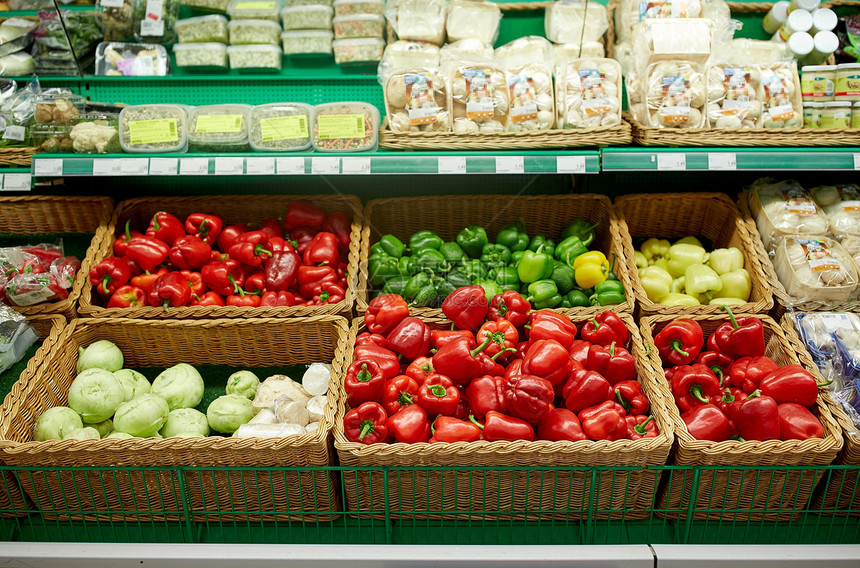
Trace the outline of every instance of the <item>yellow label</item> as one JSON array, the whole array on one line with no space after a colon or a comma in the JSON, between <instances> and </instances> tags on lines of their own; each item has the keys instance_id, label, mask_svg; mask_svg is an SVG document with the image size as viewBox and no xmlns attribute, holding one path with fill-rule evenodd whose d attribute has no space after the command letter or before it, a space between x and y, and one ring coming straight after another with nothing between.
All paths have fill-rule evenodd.
<instances>
[{"instance_id":1,"label":"yellow label","mask_svg":"<svg viewBox=\"0 0 860 568\"><path fill-rule=\"evenodd\" d=\"M174 142L179 142L177 123L175 118L163 119L139 121L129 121L129 136L131 145L137 145Z\"/></svg>"},{"instance_id":2,"label":"yellow label","mask_svg":"<svg viewBox=\"0 0 860 568\"><path fill-rule=\"evenodd\" d=\"M365 137L364 114L349 114L347 115L321 115L317 117L318 131L318 139L323 140L348 139L361 138Z\"/></svg>"},{"instance_id":3,"label":"yellow label","mask_svg":"<svg viewBox=\"0 0 860 568\"><path fill-rule=\"evenodd\" d=\"M796 239L796 242L801 245L807 259L807 261L812 271L817 273L827 271L834 271L841 270L841 266L838 260L832 256L831 252L824 242L816 239Z\"/></svg>"},{"instance_id":4,"label":"yellow label","mask_svg":"<svg viewBox=\"0 0 860 568\"><path fill-rule=\"evenodd\" d=\"M242 128L243 115L201 115L197 117L196 128L196 133L237 133L241 132Z\"/></svg>"},{"instance_id":5,"label":"yellow label","mask_svg":"<svg viewBox=\"0 0 860 568\"><path fill-rule=\"evenodd\" d=\"M860 128L860 110L854 110L852 113L852 123L851 128L855 128L856 129Z\"/></svg>"},{"instance_id":6,"label":"yellow label","mask_svg":"<svg viewBox=\"0 0 860 568\"><path fill-rule=\"evenodd\" d=\"M850 114L846 114L846 111L832 112L834 111L823 113L820 120L820 127L823 129L844 129L850 127Z\"/></svg>"},{"instance_id":7,"label":"yellow label","mask_svg":"<svg viewBox=\"0 0 860 568\"><path fill-rule=\"evenodd\" d=\"M836 78L835 95L838 96L860 96L860 74L856 75L850 76L841 76Z\"/></svg>"},{"instance_id":8,"label":"yellow label","mask_svg":"<svg viewBox=\"0 0 860 568\"><path fill-rule=\"evenodd\" d=\"M309 136L308 132L307 117L303 115L297 115L263 119L260 120L262 142L268 142L304 138Z\"/></svg>"},{"instance_id":9,"label":"yellow label","mask_svg":"<svg viewBox=\"0 0 860 568\"><path fill-rule=\"evenodd\" d=\"M815 97L815 98L828 96L827 88L828 80L823 77L816 77L812 75L803 77L802 82L802 95L808 97Z\"/></svg>"},{"instance_id":10,"label":"yellow label","mask_svg":"<svg viewBox=\"0 0 860 568\"><path fill-rule=\"evenodd\" d=\"M237 4L235 7L236 10L273 10L276 6L276 2L255 1L253 2L246 2Z\"/></svg>"}]
</instances>

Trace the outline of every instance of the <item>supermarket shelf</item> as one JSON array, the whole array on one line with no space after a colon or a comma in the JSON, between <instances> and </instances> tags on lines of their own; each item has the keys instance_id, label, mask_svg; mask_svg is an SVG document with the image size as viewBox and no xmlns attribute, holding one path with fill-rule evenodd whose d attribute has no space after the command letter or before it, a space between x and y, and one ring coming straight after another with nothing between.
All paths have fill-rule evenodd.
<instances>
[{"instance_id":1,"label":"supermarket shelf","mask_svg":"<svg viewBox=\"0 0 860 568\"><path fill-rule=\"evenodd\" d=\"M37 17L40 11L45 12L50 11L54 11L54 7L41 10L12 10L4 11L0 14L3 17ZM87 5L65 5L61 6L61 10L72 11L93 11L97 8L92 4Z\"/></svg>"},{"instance_id":2,"label":"supermarket shelf","mask_svg":"<svg viewBox=\"0 0 860 568\"><path fill-rule=\"evenodd\" d=\"M831 149L803 148L780 149L774 148L669 148L661 149L624 147L602 149L602 170L607 171L730 171L738 170L759 171L779 170L810 171L843 171L860 169L860 148L835 148Z\"/></svg>"},{"instance_id":3,"label":"supermarket shelf","mask_svg":"<svg viewBox=\"0 0 860 568\"><path fill-rule=\"evenodd\" d=\"M694 565L698 568L716 568L726 566L734 568L752 568L770 566L786 568L797 567L856 568L860 563L860 546L854 545L831 546L825 545L799 546L722 546L692 545L652 545L658 568L685 568Z\"/></svg>"},{"instance_id":4,"label":"supermarket shelf","mask_svg":"<svg viewBox=\"0 0 860 568\"><path fill-rule=\"evenodd\" d=\"M220 155L192 153L177 155L142 155L116 154L93 157L43 154L33 157L32 174L40 178L84 176L185 176L289 175L452 174L551 174L597 173L599 169L599 153L594 151L558 152L525 152L521 154L463 153L440 154L425 152L408 153L380 151L371 155L306 153L280 154L226 154Z\"/></svg>"}]
</instances>

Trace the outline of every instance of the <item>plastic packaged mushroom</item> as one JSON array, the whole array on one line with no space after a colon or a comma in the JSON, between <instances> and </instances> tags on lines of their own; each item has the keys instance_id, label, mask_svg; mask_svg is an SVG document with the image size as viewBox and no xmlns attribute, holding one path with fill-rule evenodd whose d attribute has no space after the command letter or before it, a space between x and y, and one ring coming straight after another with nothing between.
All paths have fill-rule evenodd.
<instances>
[{"instance_id":1,"label":"plastic packaged mushroom","mask_svg":"<svg viewBox=\"0 0 860 568\"><path fill-rule=\"evenodd\" d=\"M447 35L450 42L466 39L476 39L493 45L498 37L500 21L502 17L501 11L498 5L492 2L476 0L451 0L448 9L446 24Z\"/></svg>"},{"instance_id":2,"label":"plastic packaged mushroom","mask_svg":"<svg viewBox=\"0 0 860 568\"><path fill-rule=\"evenodd\" d=\"M594 42L599 41L609 28L606 7L596 2L571 2L559 1L550 3L545 10L545 20L544 25L546 38L555 43L567 43Z\"/></svg>"},{"instance_id":3,"label":"plastic packaged mushroom","mask_svg":"<svg viewBox=\"0 0 860 568\"><path fill-rule=\"evenodd\" d=\"M445 44L440 50L440 64L444 74L447 78L452 71L464 61L492 61L494 57L494 50L491 44L475 39L464 39L456 42Z\"/></svg>"},{"instance_id":4,"label":"plastic packaged mushroom","mask_svg":"<svg viewBox=\"0 0 860 568\"><path fill-rule=\"evenodd\" d=\"M435 45L417 42L405 41L397 41L387 45L384 50L383 55L377 70L379 82L384 85L390 73L399 70L415 68L438 68L440 64L440 49Z\"/></svg>"},{"instance_id":5,"label":"plastic packaged mushroom","mask_svg":"<svg viewBox=\"0 0 860 568\"><path fill-rule=\"evenodd\" d=\"M333 10L330 6L314 5L308 5L306 6L293 6L284 8L281 12L281 19L283 30L308 30L312 29L327 30L332 28Z\"/></svg>"},{"instance_id":6,"label":"plastic packaged mushroom","mask_svg":"<svg viewBox=\"0 0 860 568\"><path fill-rule=\"evenodd\" d=\"M385 41L379 38L354 38L350 39L333 40L332 47L336 64L360 65L377 64L382 58L385 45Z\"/></svg>"},{"instance_id":7,"label":"plastic packaged mushroom","mask_svg":"<svg viewBox=\"0 0 860 568\"><path fill-rule=\"evenodd\" d=\"M706 119L703 114L706 98L705 82L701 66L683 61L662 61L649 66L644 86L647 124L657 128L702 128Z\"/></svg>"},{"instance_id":8,"label":"plastic packaged mushroom","mask_svg":"<svg viewBox=\"0 0 860 568\"><path fill-rule=\"evenodd\" d=\"M820 235L808 236L795 236L782 237L776 245L773 262L777 275L791 297L798 302L811 301L847 301L856 295L858 281L858 275L852 258L839 243L832 239Z\"/></svg>"},{"instance_id":9,"label":"plastic packaged mushroom","mask_svg":"<svg viewBox=\"0 0 860 568\"><path fill-rule=\"evenodd\" d=\"M332 52L333 34L330 30L294 30L292 31L286 31L281 34L281 41L284 54L289 56L296 55L331 56Z\"/></svg>"},{"instance_id":10,"label":"plastic packaged mushroom","mask_svg":"<svg viewBox=\"0 0 860 568\"><path fill-rule=\"evenodd\" d=\"M230 45L258 45L262 44L278 46L279 45L281 30L280 24L266 20L257 20L247 19L245 20L236 20L230 21L228 25Z\"/></svg>"},{"instance_id":11,"label":"plastic packaged mushroom","mask_svg":"<svg viewBox=\"0 0 860 568\"><path fill-rule=\"evenodd\" d=\"M761 66L761 83L758 89L758 99L762 101L762 108L761 127L766 128L801 128L803 123L802 106L802 100L798 86L797 69L795 63Z\"/></svg>"},{"instance_id":12,"label":"plastic packaged mushroom","mask_svg":"<svg viewBox=\"0 0 860 568\"><path fill-rule=\"evenodd\" d=\"M70 124L75 118L79 116L84 106L83 98L64 89L50 89L34 96L35 105L34 120L36 124L50 125L55 124Z\"/></svg>"},{"instance_id":13,"label":"plastic packaged mushroom","mask_svg":"<svg viewBox=\"0 0 860 568\"><path fill-rule=\"evenodd\" d=\"M532 63L516 67L509 68L506 75L510 99L510 110L506 124L507 131L514 132L540 130L548 130L552 128L555 122L555 104L550 70L544 63Z\"/></svg>"},{"instance_id":14,"label":"plastic packaged mushroom","mask_svg":"<svg viewBox=\"0 0 860 568\"><path fill-rule=\"evenodd\" d=\"M335 39L374 38L382 38L384 34L384 17L373 14L361 14L357 15L345 16L333 18L332 23Z\"/></svg>"},{"instance_id":15,"label":"plastic packaged mushroom","mask_svg":"<svg viewBox=\"0 0 860 568\"><path fill-rule=\"evenodd\" d=\"M207 152L235 152L249 150L249 136L250 106L238 104L196 106L190 113L188 121L188 143L191 150Z\"/></svg>"},{"instance_id":16,"label":"plastic packaged mushroom","mask_svg":"<svg viewBox=\"0 0 860 568\"><path fill-rule=\"evenodd\" d=\"M297 151L308 149L311 145L310 130L313 113L313 106L301 103L273 103L257 106L251 109L250 119L251 123L250 140L253 151L272 152Z\"/></svg>"},{"instance_id":17,"label":"plastic packaged mushroom","mask_svg":"<svg viewBox=\"0 0 860 568\"><path fill-rule=\"evenodd\" d=\"M276 72L281 70L282 66L282 57L283 53L280 47L271 45L232 45L227 48L227 52L231 69L239 69L240 71L255 72Z\"/></svg>"},{"instance_id":18,"label":"plastic packaged mushroom","mask_svg":"<svg viewBox=\"0 0 860 568\"><path fill-rule=\"evenodd\" d=\"M314 148L321 152L358 152L375 150L378 144L379 111L372 105L361 102L345 102L316 105L315 110L312 133L312 140Z\"/></svg>"},{"instance_id":19,"label":"plastic packaged mushroom","mask_svg":"<svg viewBox=\"0 0 860 568\"><path fill-rule=\"evenodd\" d=\"M530 36L517 39L495 49L493 56L498 64L505 69L537 62L550 66L554 58L553 46L549 41L542 37L536 36Z\"/></svg>"},{"instance_id":20,"label":"plastic packaged mushroom","mask_svg":"<svg viewBox=\"0 0 860 568\"><path fill-rule=\"evenodd\" d=\"M282 0L232 0L227 8L227 12L232 21L243 19L266 20L278 23L280 22L280 13L282 6Z\"/></svg>"},{"instance_id":21,"label":"plastic packaged mushroom","mask_svg":"<svg viewBox=\"0 0 860 568\"><path fill-rule=\"evenodd\" d=\"M612 59L596 59L586 58L572 60L565 65L557 75L556 82L557 89L558 127L564 129L594 127L610 127L620 124L621 106L620 102L621 84L621 72L620 65Z\"/></svg>"},{"instance_id":22,"label":"plastic packaged mushroom","mask_svg":"<svg viewBox=\"0 0 860 568\"><path fill-rule=\"evenodd\" d=\"M198 70L202 71L217 70L222 71L228 69L229 65L227 55L227 46L221 43L191 43L189 44L175 44L173 48L176 64L179 67L191 70Z\"/></svg>"},{"instance_id":23,"label":"plastic packaged mushroom","mask_svg":"<svg viewBox=\"0 0 860 568\"><path fill-rule=\"evenodd\" d=\"M165 104L154 104L125 107L120 114L120 143L124 153L152 153L185 152L187 145L186 110L179 105Z\"/></svg>"},{"instance_id":24,"label":"plastic packaged mushroom","mask_svg":"<svg viewBox=\"0 0 860 568\"><path fill-rule=\"evenodd\" d=\"M652 0L646 3L639 0L622 0L616 9L615 16L616 33L618 41L626 41L632 37L635 26L643 20L650 19L683 18L699 18L702 11L702 4L700 0Z\"/></svg>"},{"instance_id":25,"label":"plastic packaged mushroom","mask_svg":"<svg viewBox=\"0 0 860 568\"><path fill-rule=\"evenodd\" d=\"M359 14L376 14L380 16L384 14L384 0L335 0L332 4L335 16L345 16Z\"/></svg>"},{"instance_id":26,"label":"plastic packaged mushroom","mask_svg":"<svg viewBox=\"0 0 860 568\"><path fill-rule=\"evenodd\" d=\"M845 235L860 236L860 187L854 184L847 184L843 185L832 185L815 187L810 190L811 195L827 216L833 234L837 236Z\"/></svg>"},{"instance_id":27,"label":"plastic packaged mushroom","mask_svg":"<svg viewBox=\"0 0 860 568\"><path fill-rule=\"evenodd\" d=\"M765 247L769 249L775 239L789 235L807 235L826 234L828 230L828 219L807 192L796 181L788 180L780 182L755 185L750 189L749 196L750 208Z\"/></svg>"},{"instance_id":28,"label":"plastic packaged mushroom","mask_svg":"<svg viewBox=\"0 0 860 568\"><path fill-rule=\"evenodd\" d=\"M682 61L687 63L704 65L711 56L714 32L714 22L708 19L677 18L679 19L645 19L638 27L634 39L632 51L634 69L641 70L656 62L667 61Z\"/></svg>"},{"instance_id":29,"label":"plastic packaged mushroom","mask_svg":"<svg viewBox=\"0 0 860 568\"><path fill-rule=\"evenodd\" d=\"M385 6L385 17L391 24L399 39L404 40L427 42L441 47L445 41L445 27L447 8L447 0L389 0Z\"/></svg>"},{"instance_id":30,"label":"plastic packaged mushroom","mask_svg":"<svg viewBox=\"0 0 860 568\"><path fill-rule=\"evenodd\" d=\"M558 44L553 46L554 74L556 76L566 63L574 59L585 58L596 58L601 59L605 57L605 50L603 44L599 42L583 42L582 46L578 43L572 43ZM614 59L618 60L617 55Z\"/></svg>"},{"instance_id":31,"label":"plastic packaged mushroom","mask_svg":"<svg viewBox=\"0 0 860 568\"><path fill-rule=\"evenodd\" d=\"M384 90L385 107L389 130L396 133L429 131L436 132L447 132L451 130L450 113L447 106L447 95L443 77L434 70L426 68L414 68L407 71L398 71L389 75L385 83Z\"/></svg>"},{"instance_id":32,"label":"plastic packaged mushroom","mask_svg":"<svg viewBox=\"0 0 860 568\"><path fill-rule=\"evenodd\" d=\"M226 18L221 15L214 14L205 16L184 19L177 22L176 29L179 43L211 43L216 42L227 43L229 38L228 33L228 23Z\"/></svg>"},{"instance_id":33,"label":"plastic packaged mushroom","mask_svg":"<svg viewBox=\"0 0 860 568\"><path fill-rule=\"evenodd\" d=\"M510 95L504 71L493 65L474 65L466 64L453 70L449 79L449 105L453 119L453 131L458 134L500 133L505 131L510 111Z\"/></svg>"},{"instance_id":34,"label":"plastic packaged mushroom","mask_svg":"<svg viewBox=\"0 0 860 568\"><path fill-rule=\"evenodd\" d=\"M759 69L755 66L745 66L715 65L708 68L707 76L708 100L708 110L707 115L709 128L722 129L753 129L761 117L762 109L762 101L758 99L761 75Z\"/></svg>"}]
</instances>

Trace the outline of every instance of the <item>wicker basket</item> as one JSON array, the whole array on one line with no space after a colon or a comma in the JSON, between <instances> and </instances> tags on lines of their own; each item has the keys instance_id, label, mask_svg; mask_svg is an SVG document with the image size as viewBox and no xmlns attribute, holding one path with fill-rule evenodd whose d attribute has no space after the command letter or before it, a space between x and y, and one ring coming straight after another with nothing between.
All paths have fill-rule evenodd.
<instances>
[{"instance_id":1,"label":"wicker basket","mask_svg":"<svg viewBox=\"0 0 860 568\"><path fill-rule=\"evenodd\" d=\"M425 197L380 199L369 202L365 210L365 217L369 226L367 244L378 241L383 234L393 234L405 241L417 230L429 230L437 232L446 241L454 239L460 230L471 224L477 224L486 228L489 237L493 239L501 226L513 219L524 219L530 235L541 233L554 239L573 219L580 218L592 223L600 222L593 245L596 250L616 254L615 272L627 291L627 302L611 307L614 311L628 313L633 311L632 279L622 261L623 249L619 225L610 201L606 196L590 194L572 195L523 196L491 195L446 196L443 200L435 196ZM363 314L370 298L366 263L362 263L358 286L357 311ZM569 315L595 314L605 309L601 307L556 309ZM440 308L413 308L413 314L428 317L445 317ZM417 227L415 219L421 220Z\"/></svg>"},{"instance_id":2,"label":"wicker basket","mask_svg":"<svg viewBox=\"0 0 860 568\"><path fill-rule=\"evenodd\" d=\"M331 475L325 472L271 473L265 468L329 466L332 461L329 436L336 408L336 381L332 381L322 425L317 433L271 439L207 437L195 438L29 441L36 418L48 408L66 404L68 388L74 378L79 347L100 339L111 340L123 351L128 368L162 367L184 362L194 365L212 364L236 367L284 366L331 361L333 377L339 380L344 364L336 347L347 340L348 322L339 316L325 315L293 319L227 319L194 321L124 320L73 320L49 353L44 353L33 381L23 387L17 385L3 407L0 440L6 441L2 456L7 465L46 468L19 474L21 484L40 509L58 517L139 520L179 519L186 498L196 519L232 520L261 519L325 520L325 513L340 507ZM233 466L261 468L257 471L238 473L219 469L203 472L178 468ZM109 467L158 468L164 469L136 469L111 474ZM103 470L64 469L91 465Z\"/></svg>"},{"instance_id":3,"label":"wicker basket","mask_svg":"<svg viewBox=\"0 0 860 568\"><path fill-rule=\"evenodd\" d=\"M715 314L723 313L718 305L686 306L664 306L649 300L638 276L634 255L633 238L701 236L711 240L714 248L725 247L736 247L742 251L745 259L745 267L751 276L752 290L749 303L731 307L737 313L766 313L773 305L771 290L746 225L734 203L723 193L669 193L665 194L636 194L619 197L616 201L616 210L620 223L625 250L623 255L628 265L627 271L631 276L639 312L643 315Z\"/></svg>"},{"instance_id":4,"label":"wicker basket","mask_svg":"<svg viewBox=\"0 0 860 568\"><path fill-rule=\"evenodd\" d=\"M291 201L300 199L310 201L328 213L334 211L346 211L353 219L348 261L348 286L344 300L338 303L315 306L274 307L188 306L165 310L161 307L119 308L105 308L89 283L83 288L79 310L81 317L110 318L173 319L290 317L329 314L351 314L357 287L357 268L361 259L367 256L362 251L363 212L360 200L356 196L338 194L334 195L287 195L269 196L257 195L138 198L120 202L109 225L105 228L103 239L95 257L95 263L113 255L112 245L117 231L122 231L127 220L131 220L131 227L143 231L156 211L167 211L182 219L193 212L205 212L222 215L225 225L241 222L259 222L268 217L282 217Z\"/></svg>"},{"instance_id":5,"label":"wicker basket","mask_svg":"<svg viewBox=\"0 0 860 568\"><path fill-rule=\"evenodd\" d=\"M38 147L22 147L20 148L0 148L0 166L11 167L31 167L33 155L37 153L39 149Z\"/></svg>"},{"instance_id":6,"label":"wicker basket","mask_svg":"<svg viewBox=\"0 0 860 568\"><path fill-rule=\"evenodd\" d=\"M560 442L543 441L393 444L366 445L347 441L342 420L349 409L343 384L339 385L338 409L334 432L335 448L342 466L432 467L426 471L395 470L387 473L387 481L382 473L344 472L343 482L348 511L370 516L381 516L383 503L388 502L393 518L482 518L473 511L483 511L483 518L509 518L513 511L528 511L527 518L573 518L595 511L600 518L630 519L647 517L652 509L657 473L643 468L666 463L671 442L671 424L665 404L668 391L655 395L655 390L666 389L649 374L641 339L631 315L621 314L631 334L631 353L637 362L637 375L651 401L652 413L660 431L658 437L640 440ZM581 467L627 466L632 469L592 474L586 471L548 471L515 469L524 466ZM345 355L345 369L353 360L352 350L356 336L365 330L363 319L353 320ZM450 321L432 317L424 320L434 329L450 328ZM571 318L578 327L591 317ZM489 468L481 471L469 471L470 467Z\"/></svg>"},{"instance_id":7,"label":"wicker basket","mask_svg":"<svg viewBox=\"0 0 860 568\"><path fill-rule=\"evenodd\" d=\"M101 245L102 229L108 225L114 204L110 198L97 197L24 196L18 197L0 198L0 234L13 234L22 236L22 241L26 241L24 235L40 235L54 233L85 233L95 235L85 257L80 259L82 264L67 298L56 302L47 302L30 306L13 306L16 311L28 316L40 314L61 314L69 318L74 317L76 304L88 279L88 274L95 261L97 251Z\"/></svg>"},{"instance_id":8,"label":"wicker basket","mask_svg":"<svg viewBox=\"0 0 860 568\"><path fill-rule=\"evenodd\" d=\"M856 515L860 515L860 489L858 489L858 473L835 470L821 483L820 491L812 509L829 511L850 510ZM828 392L824 397L831 412L842 430L844 444L833 465L860 465L860 433L842 407ZM819 383L825 381L800 337L790 314L785 314L781 321L782 328L802 363L816 378Z\"/></svg>"},{"instance_id":9,"label":"wicker basket","mask_svg":"<svg viewBox=\"0 0 860 568\"><path fill-rule=\"evenodd\" d=\"M681 466L703 466L707 468L697 476L672 479L661 489L658 499L660 509L675 511L686 508L696 520L783 521L794 519L805 506L823 471L779 470L778 466L825 466L831 464L842 447L841 431L823 397L819 396L817 406L813 411L820 419L825 431L824 438L792 441L735 441L713 442L694 439L688 432L677 407L671 398L666 403L672 417L676 439L673 464ZM767 354L781 366L800 363L792 344L775 321L762 315ZM660 357L653 338L675 317L671 316L649 316L640 320L640 328L655 378L665 385ZM693 315L693 319L701 325L706 339L720 325L729 321L728 316L707 315L703 316ZM743 466L766 466L773 469L744 471ZM660 393L670 396L667 389L660 389Z\"/></svg>"}]
</instances>

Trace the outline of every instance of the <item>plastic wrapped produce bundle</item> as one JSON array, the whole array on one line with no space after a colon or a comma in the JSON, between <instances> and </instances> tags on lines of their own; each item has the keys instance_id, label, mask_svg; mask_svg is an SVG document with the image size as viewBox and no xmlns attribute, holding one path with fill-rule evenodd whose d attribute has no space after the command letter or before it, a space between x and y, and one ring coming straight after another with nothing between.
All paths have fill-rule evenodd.
<instances>
[{"instance_id":1,"label":"plastic wrapped produce bundle","mask_svg":"<svg viewBox=\"0 0 860 568\"><path fill-rule=\"evenodd\" d=\"M541 63L533 63L507 69L507 77L511 106L506 129L511 132L538 130L547 130L553 127L555 120L555 105L550 68Z\"/></svg>"},{"instance_id":2,"label":"plastic wrapped produce bundle","mask_svg":"<svg viewBox=\"0 0 860 568\"><path fill-rule=\"evenodd\" d=\"M762 109L761 126L765 128L802 128L802 101L798 87L797 69L795 63L789 64L777 64L761 68L761 84L758 90L758 98L763 104Z\"/></svg>"},{"instance_id":3,"label":"plastic wrapped produce bundle","mask_svg":"<svg viewBox=\"0 0 860 568\"><path fill-rule=\"evenodd\" d=\"M643 117L648 125L658 128L702 128L705 121L703 111L706 99L705 83L701 66L683 61L662 61L649 66L644 87L644 100L647 111Z\"/></svg>"},{"instance_id":4,"label":"plastic wrapped produce bundle","mask_svg":"<svg viewBox=\"0 0 860 568\"><path fill-rule=\"evenodd\" d=\"M384 94L386 113L391 131L395 133L428 131L447 132L451 130L450 114L447 104L447 95L443 78L434 69L418 68L407 71L400 71L390 74L385 84Z\"/></svg>"},{"instance_id":5,"label":"plastic wrapped produce bundle","mask_svg":"<svg viewBox=\"0 0 860 568\"><path fill-rule=\"evenodd\" d=\"M545 11L545 20L544 24L546 38L555 43L564 43L586 41L599 41L608 29L609 25L606 8L596 2L578 3L561 1L550 4Z\"/></svg>"},{"instance_id":6,"label":"plastic wrapped produce bundle","mask_svg":"<svg viewBox=\"0 0 860 568\"><path fill-rule=\"evenodd\" d=\"M782 237L777 243L773 262L777 275L791 297L798 302L811 301L847 301L856 295L858 279L855 265L850 255L835 240L820 235L811 237L799 236Z\"/></svg>"},{"instance_id":7,"label":"plastic wrapped produce bundle","mask_svg":"<svg viewBox=\"0 0 860 568\"><path fill-rule=\"evenodd\" d=\"M535 63L541 63L551 70L555 56L552 44L544 38L537 36L527 36L515 40L495 49L494 56L497 63L505 69Z\"/></svg>"},{"instance_id":8,"label":"plastic wrapped produce bundle","mask_svg":"<svg viewBox=\"0 0 860 568\"><path fill-rule=\"evenodd\" d=\"M554 75L558 74L559 72L566 63L574 59L585 58L596 58L601 59L605 57L605 50L603 44L599 42L583 42L582 46L578 43L570 43L553 45Z\"/></svg>"},{"instance_id":9,"label":"plastic wrapped produce bundle","mask_svg":"<svg viewBox=\"0 0 860 568\"><path fill-rule=\"evenodd\" d=\"M618 41L625 41L632 37L634 26L643 20L648 19L687 18L699 18L702 11L702 5L700 0L652 0L648 2L642 2L638 0L622 0L615 12L615 21L616 37Z\"/></svg>"},{"instance_id":10,"label":"plastic wrapped produce bundle","mask_svg":"<svg viewBox=\"0 0 860 568\"><path fill-rule=\"evenodd\" d=\"M391 24L399 39L403 40L422 41L441 46L445 40L445 25L447 9L447 2L443 0L393 0L386 3L385 10L385 16Z\"/></svg>"},{"instance_id":11,"label":"plastic wrapped produce bundle","mask_svg":"<svg viewBox=\"0 0 860 568\"><path fill-rule=\"evenodd\" d=\"M444 74L448 77L453 70L464 61L488 61L493 60L494 52L492 45L488 43L475 39L465 39L444 45L440 50L440 64Z\"/></svg>"},{"instance_id":12,"label":"plastic wrapped produce bundle","mask_svg":"<svg viewBox=\"0 0 860 568\"><path fill-rule=\"evenodd\" d=\"M748 129L755 128L757 121L761 118L762 102L758 98L761 74L756 66L748 66L715 65L708 68L707 77L708 99L708 110L707 115L709 127L721 129Z\"/></svg>"},{"instance_id":13,"label":"plastic wrapped produce bundle","mask_svg":"<svg viewBox=\"0 0 860 568\"><path fill-rule=\"evenodd\" d=\"M558 118L558 128L608 127L620 124L621 105L620 101L621 85L621 72L620 65L612 59L574 59L567 63L556 76Z\"/></svg>"},{"instance_id":14,"label":"plastic wrapped produce bundle","mask_svg":"<svg viewBox=\"0 0 860 568\"><path fill-rule=\"evenodd\" d=\"M815 203L811 197L796 181L788 180L783 182L754 184L750 191L749 198L750 208L765 247L769 248L775 238L788 235L805 235L826 234L828 230L828 221L826 216Z\"/></svg>"},{"instance_id":15,"label":"plastic wrapped produce bundle","mask_svg":"<svg viewBox=\"0 0 860 568\"><path fill-rule=\"evenodd\" d=\"M435 45L418 42L404 41L400 40L387 45L385 49L377 71L380 84L384 85L388 75L393 71L414 68L438 68L440 64L440 49Z\"/></svg>"},{"instance_id":16,"label":"plastic wrapped produce bundle","mask_svg":"<svg viewBox=\"0 0 860 568\"><path fill-rule=\"evenodd\" d=\"M633 42L634 65L636 69L640 70L657 61L676 60L704 64L711 55L714 32L714 23L707 19L657 19L644 20L639 26Z\"/></svg>"},{"instance_id":17,"label":"plastic wrapped produce bundle","mask_svg":"<svg viewBox=\"0 0 860 568\"><path fill-rule=\"evenodd\" d=\"M837 236L845 235L860 236L860 187L854 184L822 186L811 188L810 192L816 202L826 214L833 234Z\"/></svg>"},{"instance_id":18,"label":"plastic wrapped produce bundle","mask_svg":"<svg viewBox=\"0 0 860 568\"><path fill-rule=\"evenodd\" d=\"M469 0L451 0L448 9L446 28L449 41L457 41L463 39L476 39L493 44L498 37L499 25L502 15L499 6L492 2Z\"/></svg>"},{"instance_id":19,"label":"plastic wrapped produce bundle","mask_svg":"<svg viewBox=\"0 0 860 568\"><path fill-rule=\"evenodd\" d=\"M449 77L449 104L453 118L453 131L458 134L499 133L504 132L510 110L510 95L504 71L493 65L467 65L455 68Z\"/></svg>"}]
</instances>

